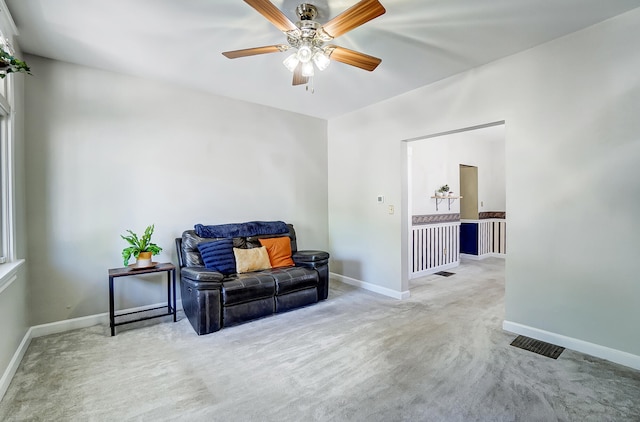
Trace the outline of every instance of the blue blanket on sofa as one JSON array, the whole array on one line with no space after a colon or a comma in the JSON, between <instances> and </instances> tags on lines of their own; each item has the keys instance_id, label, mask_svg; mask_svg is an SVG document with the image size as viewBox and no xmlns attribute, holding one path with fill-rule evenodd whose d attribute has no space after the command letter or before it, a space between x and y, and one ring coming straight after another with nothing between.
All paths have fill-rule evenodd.
<instances>
[{"instance_id":1,"label":"blue blanket on sofa","mask_svg":"<svg viewBox=\"0 0 640 422\"><path fill-rule=\"evenodd\" d=\"M267 235L286 234L290 232L285 222L279 221L253 221L254 222L224 224L218 225L208 225L196 224L194 228L197 235L204 238L222 238L245 237L263 235Z\"/></svg>"}]
</instances>

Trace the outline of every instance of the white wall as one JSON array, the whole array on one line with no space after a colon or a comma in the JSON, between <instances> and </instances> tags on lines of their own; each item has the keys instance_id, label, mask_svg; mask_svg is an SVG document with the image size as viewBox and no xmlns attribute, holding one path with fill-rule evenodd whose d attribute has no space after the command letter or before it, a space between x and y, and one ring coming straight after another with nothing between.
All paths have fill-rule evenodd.
<instances>
[{"instance_id":1,"label":"white wall","mask_svg":"<svg viewBox=\"0 0 640 422\"><path fill-rule=\"evenodd\" d=\"M406 263L406 220L410 212L403 197L403 140L501 120L506 120L506 202L510 225L508 233L509 255L506 271L506 320L640 356L640 338L636 322L640 320L640 285L637 274L640 203L640 54L637 44L640 34L640 8L557 40L330 121L329 126L329 228L332 271L398 291L407 291ZM389 203L395 203L399 212L391 216L375 205L375 194L384 194ZM609 194L614 187L623 194Z\"/></svg>"},{"instance_id":2,"label":"white wall","mask_svg":"<svg viewBox=\"0 0 640 422\"><path fill-rule=\"evenodd\" d=\"M454 195L460 195L460 175L459 168L461 164L478 167L478 211L505 211L505 153L504 124L491 127L455 133L412 142L408 145L412 152L410 158L412 171L411 180L411 193L412 215L460 213L460 200L451 201L450 211L446 199L435 209L435 199L430 198L441 185L448 184Z\"/></svg>"},{"instance_id":3,"label":"white wall","mask_svg":"<svg viewBox=\"0 0 640 422\"><path fill-rule=\"evenodd\" d=\"M282 220L295 224L300 248L326 249L328 245L327 220L327 146L326 121L188 90L183 88L50 60L35 56L27 56L34 73L26 87L27 187L31 325L108 312L108 286L107 269L122 266L121 251L126 245L119 235L129 228L140 233L151 222L156 226L155 240L165 251L154 260L176 262L174 238L197 223L213 224L259 220ZM165 292L153 276L136 281L116 281L117 308L162 302Z\"/></svg>"}]
</instances>

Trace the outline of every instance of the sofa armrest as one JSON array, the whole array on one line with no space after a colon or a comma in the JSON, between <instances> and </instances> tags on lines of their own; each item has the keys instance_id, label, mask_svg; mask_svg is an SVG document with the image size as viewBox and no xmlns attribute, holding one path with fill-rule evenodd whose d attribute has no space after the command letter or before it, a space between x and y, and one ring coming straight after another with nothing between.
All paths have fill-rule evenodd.
<instances>
[{"instance_id":1,"label":"sofa armrest","mask_svg":"<svg viewBox=\"0 0 640 422\"><path fill-rule=\"evenodd\" d=\"M328 263L329 253L324 251L312 250L304 250L302 251L298 251L292 254L292 258L297 266L310 267L314 268L319 265L324 265Z\"/></svg>"},{"instance_id":2,"label":"sofa armrest","mask_svg":"<svg viewBox=\"0 0 640 422\"><path fill-rule=\"evenodd\" d=\"M202 267L183 267L181 270L181 278L186 279L192 284L197 284L201 288L206 288L206 284L211 283L211 288L219 288L224 277L222 273Z\"/></svg>"},{"instance_id":3,"label":"sofa armrest","mask_svg":"<svg viewBox=\"0 0 640 422\"><path fill-rule=\"evenodd\" d=\"M181 269L181 278L180 287L182 302L182 306L189 321L198 335L207 334L219 330L222 326L222 304L221 300L222 292L222 280L224 276L220 273L215 271L209 270L204 267L185 267Z\"/></svg>"},{"instance_id":4,"label":"sofa armrest","mask_svg":"<svg viewBox=\"0 0 640 422\"><path fill-rule=\"evenodd\" d=\"M318 293L318 299L321 300L327 299L329 288L329 267L328 265L330 256L328 252L315 250L305 250L301 251L298 251L291 255L296 266L311 268L316 270L319 276Z\"/></svg>"}]
</instances>

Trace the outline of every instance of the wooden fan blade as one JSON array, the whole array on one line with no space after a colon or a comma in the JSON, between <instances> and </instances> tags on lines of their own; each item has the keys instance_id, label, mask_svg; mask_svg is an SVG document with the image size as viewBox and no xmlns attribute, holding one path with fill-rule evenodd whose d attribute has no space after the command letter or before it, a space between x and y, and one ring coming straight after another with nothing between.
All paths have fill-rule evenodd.
<instances>
[{"instance_id":1,"label":"wooden fan blade","mask_svg":"<svg viewBox=\"0 0 640 422\"><path fill-rule=\"evenodd\" d=\"M222 54L228 58L233 59L241 57L264 54L280 52L285 51L291 47L281 44L280 45L276 45L259 47L246 49L223 52Z\"/></svg>"},{"instance_id":2,"label":"wooden fan blade","mask_svg":"<svg viewBox=\"0 0 640 422\"><path fill-rule=\"evenodd\" d=\"M297 27L272 3L268 0L243 0L261 14L280 30L284 32L297 29Z\"/></svg>"},{"instance_id":3,"label":"wooden fan blade","mask_svg":"<svg viewBox=\"0 0 640 422\"><path fill-rule=\"evenodd\" d=\"M302 75L302 63L299 63L295 69L293 74L293 78L292 85L297 86L295 85L300 85L305 84L308 82L309 78L305 76Z\"/></svg>"},{"instance_id":4,"label":"wooden fan blade","mask_svg":"<svg viewBox=\"0 0 640 422\"><path fill-rule=\"evenodd\" d=\"M329 59L340 62L363 69L368 71L372 71L380 64L382 60L378 58L345 48L337 46L328 46L332 50Z\"/></svg>"},{"instance_id":5,"label":"wooden fan blade","mask_svg":"<svg viewBox=\"0 0 640 422\"><path fill-rule=\"evenodd\" d=\"M385 13L387 11L378 0L361 0L361 1L332 19L323 26L324 31L329 35L335 38Z\"/></svg>"}]
</instances>

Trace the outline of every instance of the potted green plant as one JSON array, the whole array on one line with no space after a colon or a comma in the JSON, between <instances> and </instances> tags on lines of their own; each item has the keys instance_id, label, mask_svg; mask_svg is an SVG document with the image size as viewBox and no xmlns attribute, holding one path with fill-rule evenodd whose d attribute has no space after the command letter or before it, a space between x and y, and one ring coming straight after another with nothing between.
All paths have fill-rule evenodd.
<instances>
[{"instance_id":1,"label":"potted green plant","mask_svg":"<svg viewBox=\"0 0 640 422\"><path fill-rule=\"evenodd\" d=\"M5 39L0 42L0 78L5 78L8 74L12 73L23 72L31 75L30 68L26 62L13 56L13 52L11 47Z\"/></svg>"},{"instance_id":2,"label":"potted green plant","mask_svg":"<svg viewBox=\"0 0 640 422\"><path fill-rule=\"evenodd\" d=\"M449 188L448 184L446 184L442 186L436 191L436 196L440 196L441 197L446 196L449 191L450 188Z\"/></svg>"},{"instance_id":3,"label":"potted green plant","mask_svg":"<svg viewBox=\"0 0 640 422\"><path fill-rule=\"evenodd\" d=\"M145 230L144 234L139 238L131 229L126 231L130 234L126 236L121 235L122 240L123 238L130 245L122 250L122 255L124 262L124 267L128 266L129 261L132 255L136 258L136 267L146 267L152 265L151 256L159 254L163 249L151 241L151 238L154 231L154 225L150 225Z\"/></svg>"}]
</instances>

